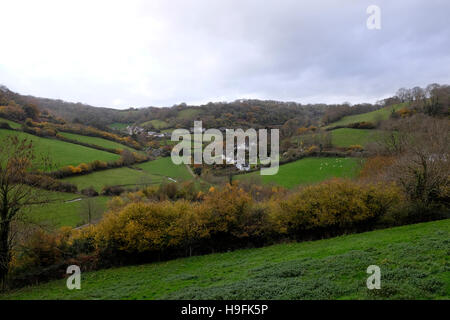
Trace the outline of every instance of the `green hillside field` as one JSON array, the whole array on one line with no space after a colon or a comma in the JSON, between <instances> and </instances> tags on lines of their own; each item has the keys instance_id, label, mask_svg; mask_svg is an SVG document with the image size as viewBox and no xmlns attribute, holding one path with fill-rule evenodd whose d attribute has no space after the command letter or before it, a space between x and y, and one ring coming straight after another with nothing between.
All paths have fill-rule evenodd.
<instances>
[{"instance_id":1,"label":"green hillside field","mask_svg":"<svg viewBox=\"0 0 450 320\"><path fill-rule=\"evenodd\" d=\"M162 176L169 177L177 181L183 181L192 179L192 177L185 165L175 165L172 161L171 157L163 157L165 158L160 158L156 160L143 163L136 165L137 168L140 168L146 172L154 175L158 175Z\"/></svg>"},{"instance_id":2,"label":"green hillside field","mask_svg":"<svg viewBox=\"0 0 450 320\"><path fill-rule=\"evenodd\" d=\"M139 124L142 126L151 125L156 129L160 130L163 129L167 129L169 125L168 123L162 120L156 119L148 121L147 121L143 123Z\"/></svg>"},{"instance_id":3,"label":"green hillside field","mask_svg":"<svg viewBox=\"0 0 450 320\"><path fill-rule=\"evenodd\" d=\"M115 130L122 131L126 129L130 124L124 123L113 123L109 125L108 126L108 127Z\"/></svg>"},{"instance_id":4,"label":"green hillside field","mask_svg":"<svg viewBox=\"0 0 450 320\"><path fill-rule=\"evenodd\" d=\"M442 220L316 241L275 245L268 247L186 258L150 264L108 269L82 274L81 290L67 290L66 280L59 280L10 292L1 296L0 299L450 299L450 272L448 267L450 262L450 220ZM369 265L378 265L381 270L381 290L368 290L366 286L368 275L366 271Z\"/></svg>"},{"instance_id":5,"label":"green hillside field","mask_svg":"<svg viewBox=\"0 0 450 320\"><path fill-rule=\"evenodd\" d=\"M0 123L5 123L9 124L10 127L14 129L20 128L21 126L20 124L7 119L1 118L0 119Z\"/></svg>"},{"instance_id":6,"label":"green hillside field","mask_svg":"<svg viewBox=\"0 0 450 320\"><path fill-rule=\"evenodd\" d=\"M343 117L343 118L333 123L326 126L325 128L330 128L338 126L343 126L355 123L364 122L371 122L373 123L379 120L384 120L388 119L391 114L393 110L397 110L404 106L400 104L383 108L371 112L360 114Z\"/></svg>"},{"instance_id":7,"label":"green hillside field","mask_svg":"<svg viewBox=\"0 0 450 320\"><path fill-rule=\"evenodd\" d=\"M277 174L273 175L262 176L259 171L249 173L235 176L237 180L247 179L257 177L265 184L272 183L288 188L292 188L302 184L310 184L315 183L336 177L339 178L350 178L355 177L358 173L361 159L351 158L305 158L300 160L282 165L281 165Z\"/></svg>"},{"instance_id":8,"label":"green hillside field","mask_svg":"<svg viewBox=\"0 0 450 320\"><path fill-rule=\"evenodd\" d=\"M380 132L379 130L359 129L341 128L330 131L331 135L332 141L333 146L342 147L348 147L353 145L357 145L366 146L369 142L373 141Z\"/></svg>"},{"instance_id":9,"label":"green hillside field","mask_svg":"<svg viewBox=\"0 0 450 320\"><path fill-rule=\"evenodd\" d=\"M84 211L85 203L88 199L77 194L63 193L57 193L53 193L53 197L57 197L57 199L53 198L51 202L43 204L29 206L25 211L26 216L36 223L43 224L51 228L58 228L64 226L76 227L83 224L87 223L87 216ZM100 219L106 209L106 204L110 198L108 197L101 196L90 198L93 203L93 214L91 218L94 221Z\"/></svg>"},{"instance_id":10,"label":"green hillside field","mask_svg":"<svg viewBox=\"0 0 450 320\"><path fill-rule=\"evenodd\" d=\"M111 161L119 160L119 155L86 147L79 145L61 141L61 140L38 137L27 133L2 129L0 129L0 140L8 135L16 135L21 139L27 138L32 141L37 155L49 156L54 165L58 168L69 165L76 165L83 163L93 162L94 160Z\"/></svg>"},{"instance_id":11,"label":"green hillside field","mask_svg":"<svg viewBox=\"0 0 450 320\"><path fill-rule=\"evenodd\" d=\"M117 149L121 150L126 149L132 151L137 151L134 149L119 143L105 139L97 137L86 136L82 135L64 132L61 132L58 134L69 139L75 140L80 142L99 146L104 148L113 149Z\"/></svg>"},{"instance_id":12,"label":"green hillside field","mask_svg":"<svg viewBox=\"0 0 450 320\"><path fill-rule=\"evenodd\" d=\"M78 189L81 190L92 186L97 192L101 191L104 186L114 186L118 185L126 187L160 184L164 182L171 182L169 177L177 181L182 181L191 179L192 177L184 165L177 166L172 162L170 157L167 157L139 164L132 168L126 167L106 170L94 172L86 175L75 176L63 179L65 181L77 185Z\"/></svg>"}]
</instances>

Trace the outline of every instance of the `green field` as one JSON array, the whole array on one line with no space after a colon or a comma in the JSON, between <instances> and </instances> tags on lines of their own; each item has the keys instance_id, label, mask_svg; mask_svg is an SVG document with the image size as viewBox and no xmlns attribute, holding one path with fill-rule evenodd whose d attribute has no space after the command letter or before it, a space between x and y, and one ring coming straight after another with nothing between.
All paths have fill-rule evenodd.
<instances>
[{"instance_id":1,"label":"green field","mask_svg":"<svg viewBox=\"0 0 450 320\"><path fill-rule=\"evenodd\" d=\"M83 163L93 162L94 160L111 161L119 159L119 155L86 147L79 145L61 141L61 140L38 137L27 133L8 130L0 129L0 139L12 134L17 135L22 139L26 138L32 141L37 155L49 156L54 165L58 168L68 165L76 165Z\"/></svg>"},{"instance_id":2,"label":"green field","mask_svg":"<svg viewBox=\"0 0 450 320\"><path fill-rule=\"evenodd\" d=\"M53 198L51 202L43 205L32 205L26 209L25 214L33 221L54 228L65 226L75 227L87 223L87 216L83 210L85 210L87 199L76 194L62 193L54 193L54 197L59 198L57 200ZM101 196L99 197L90 198L93 203L93 208L96 207L93 211L92 221L99 219L105 211L107 202L110 198Z\"/></svg>"},{"instance_id":3,"label":"green field","mask_svg":"<svg viewBox=\"0 0 450 320\"><path fill-rule=\"evenodd\" d=\"M310 184L326 180L334 177L345 178L351 178L357 176L360 161L359 159L351 158L306 158L282 165L281 165L277 174L273 175L262 176L259 171L235 176L237 180L247 179L258 175L263 183L273 183L287 188L291 188L303 184Z\"/></svg>"},{"instance_id":4,"label":"green field","mask_svg":"<svg viewBox=\"0 0 450 320\"><path fill-rule=\"evenodd\" d=\"M449 249L450 245L450 220L438 221L345 236L324 240L276 245L258 249L252 249L180 259L150 264L110 269L82 274L81 290L67 290L65 279L25 288L0 296L1 299L440 299L450 299ZM381 290L367 290L366 283L368 276L366 270L369 265L378 265L381 270Z\"/></svg>"},{"instance_id":5,"label":"green field","mask_svg":"<svg viewBox=\"0 0 450 320\"><path fill-rule=\"evenodd\" d=\"M198 115L200 112L201 114L201 110L197 109L184 109L186 110L182 110L177 114L177 118L182 119L191 119Z\"/></svg>"},{"instance_id":6,"label":"green field","mask_svg":"<svg viewBox=\"0 0 450 320\"><path fill-rule=\"evenodd\" d=\"M86 136L82 135L64 132L61 132L58 134L69 139L75 140L80 142L94 145L110 149L117 149L121 150L126 149L132 151L137 151L134 149L116 142L101 138L97 137Z\"/></svg>"},{"instance_id":7,"label":"green field","mask_svg":"<svg viewBox=\"0 0 450 320\"><path fill-rule=\"evenodd\" d=\"M360 114L343 117L343 118L333 123L326 126L325 128L331 128L337 126L343 126L355 123L364 122L370 122L374 123L380 120L385 120L389 118L393 110L397 110L404 105L394 105L371 112Z\"/></svg>"},{"instance_id":8,"label":"green field","mask_svg":"<svg viewBox=\"0 0 450 320\"><path fill-rule=\"evenodd\" d=\"M172 163L171 158L167 157L139 164L132 168L126 167L99 171L85 175L75 176L63 179L65 181L77 185L78 189L81 190L92 186L98 192L100 192L104 186L113 186L118 185L126 187L133 187L137 185L143 186L148 185L159 184L163 182L170 182L169 177L177 181L184 181L192 178L185 166L183 165L178 166Z\"/></svg>"},{"instance_id":9,"label":"green field","mask_svg":"<svg viewBox=\"0 0 450 320\"><path fill-rule=\"evenodd\" d=\"M17 123L7 119L1 118L0 119L0 123L8 123L11 128L16 129L21 127L21 124Z\"/></svg>"},{"instance_id":10,"label":"green field","mask_svg":"<svg viewBox=\"0 0 450 320\"><path fill-rule=\"evenodd\" d=\"M330 131L332 139L333 146L342 147L348 147L352 145L357 145L366 146L369 142L373 141L379 132L378 130L361 129L341 128Z\"/></svg>"},{"instance_id":11,"label":"green field","mask_svg":"<svg viewBox=\"0 0 450 320\"><path fill-rule=\"evenodd\" d=\"M133 187L137 185L158 184L164 181L164 177L156 175L149 174L143 170L139 170L126 167L118 168L94 172L86 175L75 176L63 179L65 181L74 184L81 190L92 186L97 192L101 191L104 186L116 186Z\"/></svg>"},{"instance_id":12,"label":"green field","mask_svg":"<svg viewBox=\"0 0 450 320\"><path fill-rule=\"evenodd\" d=\"M122 131L126 129L130 124L124 123L111 123L113 124L109 124L108 127L115 130Z\"/></svg>"},{"instance_id":13,"label":"green field","mask_svg":"<svg viewBox=\"0 0 450 320\"><path fill-rule=\"evenodd\" d=\"M155 119L140 124L141 126L152 125L155 129L160 130L168 128L169 124L163 120Z\"/></svg>"},{"instance_id":14,"label":"green field","mask_svg":"<svg viewBox=\"0 0 450 320\"><path fill-rule=\"evenodd\" d=\"M146 172L155 175L160 175L174 179L178 181L182 181L191 179L192 177L185 165L176 165L172 162L171 157L163 157L165 158L160 158L156 160L139 164L136 167L143 169Z\"/></svg>"}]
</instances>

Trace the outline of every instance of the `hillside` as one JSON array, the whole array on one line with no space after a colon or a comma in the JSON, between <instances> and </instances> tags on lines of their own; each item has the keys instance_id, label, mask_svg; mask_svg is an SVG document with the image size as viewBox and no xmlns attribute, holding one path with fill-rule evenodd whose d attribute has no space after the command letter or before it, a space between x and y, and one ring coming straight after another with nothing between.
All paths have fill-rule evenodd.
<instances>
[{"instance_id":1,"label":"hillside","mask_svg":"<svg viewBox=\"0 0 450 320\"><path fill-rule=\"evenodd\" d=\"M400 104L383 108L371 112L354 115L346 116L339 120L326 126L325 128L330 128L340 126L344 126L360 122L367 122L376 123L377 121L384 120L388 119L392 112L397 110L404 105Z\"/></svg>"},{"instance_id":2,"label":"hillside","mask_svg":"<svg viewBox=\"0 0 450 320\"><path fill-rule=\"evenodd\" d=\"M82 290L68 291L63 280L53 281L42 285L25 288L0 296L1 299L448 299L450 295L449 249L450 245L450 220L424 223L310 242L282 244L263 248L242 250L232 252L180 259L172 261L104 270L82 274ZM381 268L381 289L370 291L366 288L367 267L374 264Z\"/></svg>"},{"instance_id":3,"label":"hillside","mask_svg":"<svg viewBox=\"0 0 450 320\"><path fill-rule=\"evenodd\" d=\"M76 165L83 163L91 162L96 160L107 161L113 161L119 159L119 155L75 144L54 139L39 137L23 132L0 129L0 140L8 135L16 135L22 139L26 138L29 140L33 141L33 145L38 155L49 156L55 166L58 168L69 165Z\"/></svg>"}]
</instances>

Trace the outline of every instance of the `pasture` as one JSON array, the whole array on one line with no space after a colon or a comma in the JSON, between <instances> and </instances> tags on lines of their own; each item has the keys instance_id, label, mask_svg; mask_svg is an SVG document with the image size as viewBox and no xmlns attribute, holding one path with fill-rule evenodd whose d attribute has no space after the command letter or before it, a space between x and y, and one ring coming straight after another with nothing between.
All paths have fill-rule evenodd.
<instances>
[{"instance_id":1,"label":"pasture","mask_svg":"<svg viewBox=\"0 0 450 320\"><path fill-rule=\"evenodd\" d=\"M82 274L82 290L67 290L65 279L28 287L0 295L0 299L221 299L426 299L447 299L450 295L450 275L448 269L449 259L450 219L405 226L315 241L274 245L268 247L199 256L149 264L107 269ZM376 264L381 270L381 290L367 290L367 266Z\"/></svg>"},{"instance_id":2,"label":"pasture","mask_svg":"<svg viewBox=\"0 0 450 320\"><path fill-rule=\"evenodd\" d=\"M29 206L25 211L26 216L32 221L39 224L42 224L50 228L58 228L64 226L76 227L83 224L87 223L86 201L93 201L92 202L93 214L91 218L94 221L100 219L106 209L106 205L109 198L103 196L90 198L90 200L89 199L76 194L62 193L54 193L56 198L51 199L49 203Z\"/></svg>"},{"instance_id":3,"label":"pasture","mask_svg":"<svg viewBox=\"0 0 450 320\"><path fill-rule=\"evenodd\" d=\"M379 121L388 119L390 116L393 110L395 111L399 109L404 105L400 104L379 109L375 111L370 112L356 115L346 116L337 121L326 126L325 128L329 128L339 126L344 126L349 125L355 123L364 122L368 122L375 123Z\"/></svg>"},{"instance_id":4,"label":"pasture","mask_svg":"<svg viewBox=\"0 0 450 320\"><path fill-rule=\"evenodd\" d=\"M21 139L27 139L33 142L37 157L38 156L48 156L56 168L60 168L64 166L71 165L75 166L81 163L93 162L94 160L109 161L114 161L119 159L119 155L91 148L54 139L38 137L27 133L2 129L0 129L0 140L8 135L16 135Z\"/></svg>"},{"instance_id":5,"label":"pasture","mask_svg":"<svg viewBox=\"0 0 450 320\"><path fill-rule=\"evenodd\" d=\"M338 147L349 147L352 145L357 145L366 146L369 142L374 141L377 135L380 131L379 130L359 129L341 128L330 131L331 136L332 140L332 145Z\"/></svg>"},{"instance_id":6,"label":"pasture","mask_svg":"<svg viewBox=\"0 0 450 320\"><path fill-rule=\"evenodd\" d=\"M9 124L10 127L14 129L17 129L21 127L21 124L18 123L7 119L1 118L0 119L0 123L5 123Z\"/></svg>"},{"instance_id":7,"label":"pasture","mask_svg":"<svg viewBox=\"0 0 450 320\"><path fill-rule=\"evenodd\" d=\"M249 173L235 176L237 180L254 179L260 180L265 184L269 184L271 183L282 186L289 189L299 185L316 183L333 178L353 178L358 174L360 165L360 159L352 158L331 158L321 157L319 158L306 158L289 163L280 166L278 173L274 175L262 176L259 171Z\"/></svg>"},{"instance_id":8,"label":"pasture","mask_svg":"<svg viewBox=\"0 0 450 320\"><path fill-rule=\"evenodd\" d=\"M113 149L136 151L135 149L113 141L97 137L86 136L72 133L65 132L61 132L58 134L66 138L78 141L82 143L85 143L94 145L99 146L104 148Z\"/></svg>"}]
</instances>

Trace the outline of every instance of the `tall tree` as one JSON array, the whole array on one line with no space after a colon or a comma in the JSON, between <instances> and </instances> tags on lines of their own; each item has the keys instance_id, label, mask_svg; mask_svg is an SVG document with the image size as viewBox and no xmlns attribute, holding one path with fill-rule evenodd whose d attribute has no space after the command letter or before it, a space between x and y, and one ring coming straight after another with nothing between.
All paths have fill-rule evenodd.
<instances>
[{"instance_id":1,"label":"tall tree","mask_svg":"<svg viewBox=\"0 0 450 320\"><path fill-rule=\"evenodd\" d=\"M24 208L32 203L37 202L38 195L32 186L25 184L26 175L32 168L32 164L35 157L32 142L26 139L21 140L16 136L8 136L0 142L1 147L0 152L0 289L6 288L6 281L11 260L11 250L14 243L14 236L16 233L12 231L14 224L19 218Z\"/></svg>"}]
</instances>

